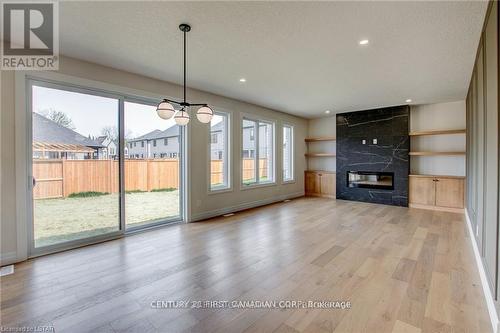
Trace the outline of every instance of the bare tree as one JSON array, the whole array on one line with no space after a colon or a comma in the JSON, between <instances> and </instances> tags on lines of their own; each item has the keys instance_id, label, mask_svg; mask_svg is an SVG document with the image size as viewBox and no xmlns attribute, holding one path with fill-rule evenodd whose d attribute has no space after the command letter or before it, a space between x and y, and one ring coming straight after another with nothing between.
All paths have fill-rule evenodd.
<instances>
[{"instance_id":1,"label":"bare tree","mask_svg":"<svg viewBox=\"0 0 500 333\"><path fill-rule=\"evenodd\" d=\"M119 136L117 127L115 126L106 126L101 129L101 135L105 136L112 140L113 141L117 142Z\"/></svg>"},{"instance_id":2,"label":"bare tree","mask_svg":"<svg viewBox=\"0 0 500 333\"><path fill-rule=\"evenodd\" d=\"M106 126L101 129L101 135L105 136L109 138L117 144L118 144L119 134L118 128L115 126ZM129 130L128 129L125 133L125 140L129 139L132 134L133 133Z\"/></svg>"},{"instance_id":3,"label":"bare tree","mask_svg":"<svg viewBox=\"0 0 500 333\"><path fill-rule=\"evenodd\" d=\"M71 119L67 114L62 111L59 111L51 108L49 109L45 109L38 112L47 118L62 126L70 129L73 130L76 128L73 123Z\"/></svg>"}]
</instances>

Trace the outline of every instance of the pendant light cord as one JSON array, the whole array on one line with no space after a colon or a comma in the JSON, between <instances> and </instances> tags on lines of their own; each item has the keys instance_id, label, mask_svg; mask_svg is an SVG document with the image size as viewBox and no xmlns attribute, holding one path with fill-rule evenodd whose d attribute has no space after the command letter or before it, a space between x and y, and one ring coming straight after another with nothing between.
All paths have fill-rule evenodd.
<instances>
[{"instance_id":1,"label":"pendant light cord","mask_svg":"<svg viewBox=\"0 0 500 333\"><path fill-rule=\"evenodd\" d=\"M184 103L186 103L186 31L182 32L184 33Z\"/></svg>"}]
</instances>

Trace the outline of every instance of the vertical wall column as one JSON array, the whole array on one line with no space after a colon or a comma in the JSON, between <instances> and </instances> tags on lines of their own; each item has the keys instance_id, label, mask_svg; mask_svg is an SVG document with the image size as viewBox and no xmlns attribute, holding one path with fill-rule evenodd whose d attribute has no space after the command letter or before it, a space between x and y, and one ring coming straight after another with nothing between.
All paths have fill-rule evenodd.
<instances>
[{"instance_id":1,"label":"vertical wall column","mask_svg":"<svg viewBox=\"0 0 500 333\"><path fill-rule=\"evenodd\" d=\"M499 184L500 177L499 160L499 87L499 43L498 2L491 2L481 39L467 97L467 195L466 206L489 286L498 311L500 307L498 295L500 279L498 272L499 258L499 217L500 213L499 196L500 189Z\"/></svg>"}]
</instances>

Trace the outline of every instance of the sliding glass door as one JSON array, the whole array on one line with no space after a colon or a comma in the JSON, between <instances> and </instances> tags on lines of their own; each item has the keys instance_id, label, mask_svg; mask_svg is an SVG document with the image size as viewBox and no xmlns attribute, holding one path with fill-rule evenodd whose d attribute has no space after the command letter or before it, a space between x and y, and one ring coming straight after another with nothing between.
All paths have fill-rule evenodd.
<instances>
[{"instance_id":1,"label":"sliding glass door","mask_svg":"<svg viewBox=\"0 0 500 333\"><path fill-rule=\"evenodd\" d=\"M30 227L31 255L55 251L119 236L127 231L182 219L182 155L183 131L174 122L160 119L156 114L155 101L140 100L125 96L86 88L35 80L30 80L28 98L31 120L31 138L29 152L32 161L29 174L32 185L30 189L32 222Z\"/></svg>"},{"instance_id":2,"label":"sliding glass door","mask_svg":"<svg viewBox=\"0 0 500 333\"><path fill-rule=\"evenodd\" d=\"M118 128L119 108L119 99L85 93L58 89L50 85L32 85L32 128L33 238L35 248L45 247L104 235L120 230L120 217L119 177L117 139L109 134Z\"/></svg>"},{"instance_id":3,"label":"sliding glass door","mask_svg":"<svg viewBox=\"0 0 500 333\"><path fill-rule=\"evenodd\" d=\"M156 112L156 105L142 102L125 101L124 106L125 132L125 218L127 230L153 225L167 221L180 219L181 200L180 191L181 152L182 144L181 126L176 125L173 119L167 120L160 119Z\"/></svg>"}]
</instances>

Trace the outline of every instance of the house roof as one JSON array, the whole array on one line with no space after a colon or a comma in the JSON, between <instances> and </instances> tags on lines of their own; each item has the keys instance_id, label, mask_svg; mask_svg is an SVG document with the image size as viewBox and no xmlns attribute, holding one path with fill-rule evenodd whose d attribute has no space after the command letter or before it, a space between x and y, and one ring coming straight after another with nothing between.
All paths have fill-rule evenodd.
<instances>
[{"instance_id":1,"label":"house roof","mask_svg":"<svg viewBox=\"0 0 500 333\"><path fill-rule=\"evenodd\" d=\"M160 139L165 138L171 137L175 137L179 136L179 126L171 126L171 127L163 131L157 129L134 139L129 140L129 142L148 140Z\"/></svg>"},{"instance_id":2,"label":"house roof","mask_svg":"<svg viewBox=\"0 0 500 333\"><path fill-rule=\"evenodd\" d=\"M95 141L100 144L103 145L107 138L107 136L100 136L96 138Z\"/></svg>"},{"instance_id":3,"label":"house roof","mask_svg":"<svg viewBox=\"0 0 500 333\"><path fill-rule=\"evenodd\" d=\"M216 126L211 126L210 131L211 133L223 131L222 130L224 124L221 120L220 122L215 125Z\"/></svg>"},{"instance_id":4,"label":"house roof","mask_svg":"<svg viewBox=\"0 0 500 333\"><path fill-rule=\"evenodd\" d=\"M97 148L102 148L103 146L99 143L78 133L75 131L60 125L53 121L35 112L33 114L33 143L58 144L75 145Z\"/></svg>"}]
</instances>

